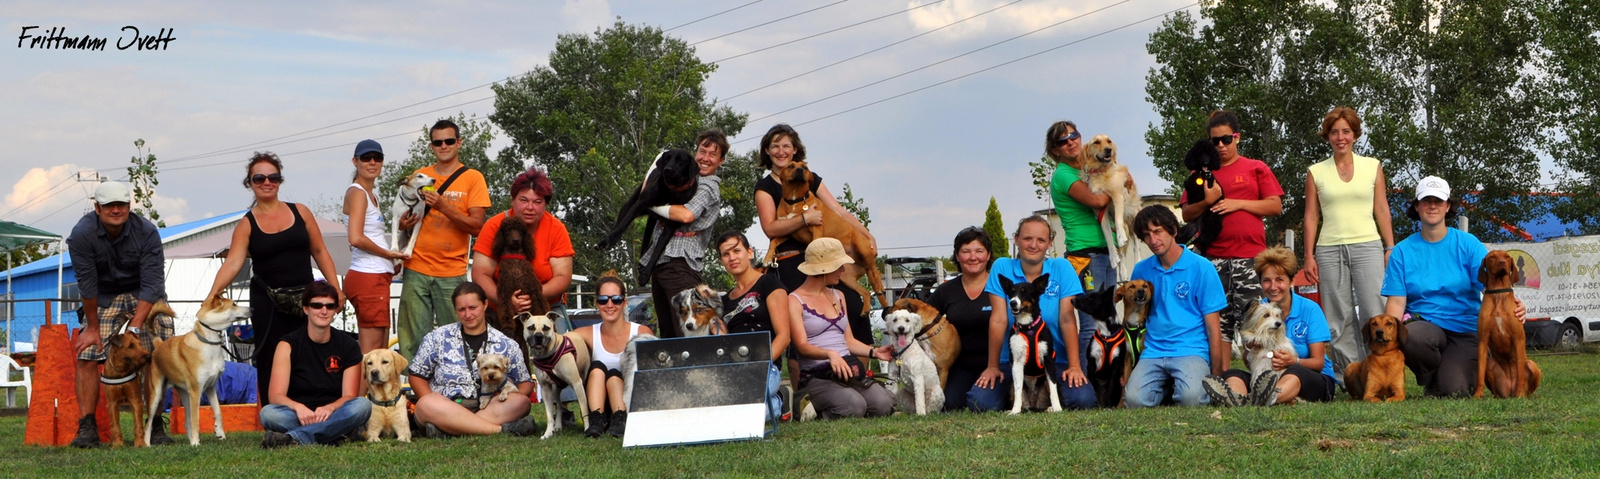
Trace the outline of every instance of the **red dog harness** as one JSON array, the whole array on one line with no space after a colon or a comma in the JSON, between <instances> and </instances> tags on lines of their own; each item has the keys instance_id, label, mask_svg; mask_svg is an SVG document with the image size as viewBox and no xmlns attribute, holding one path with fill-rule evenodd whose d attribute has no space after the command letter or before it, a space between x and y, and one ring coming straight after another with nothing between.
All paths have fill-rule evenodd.
<instances>
[{"instance_id":1,"label":"red dog harness","mask_svg":"<svg viewBox=\"0 0 1600 479\"><path fill-rule=\"evenodd\" d=\"M1027 352L1029 357L1023 361L1033 361L1036 368L1045 369L1042 359L1048 359L1053 363L1055 356L1054 348L1051 348L1047 358L1042 358L1036 353L1036 349L1043 333L1045 324L1042 320L1035 319L1030 326L1022 326L1018 323L1013 323L1013 331L1028 339L1028 345Z\"/></svg>"},{"instance_id":2,"label":"red dog harness","mask_svg":"<svg viewBox=\"0 0 1600 479\"><path fill-rule=\"evenodd\" d=\"M557 385L557 391L568 386L568 384L558 376L553 373L554 369L564 355L575 353L575 348L570 338L562 335L562 342L555 352L545 358L536 358L530 357L530 362L541 371L553 382Z\"/></svg>"},{"instance_id":3,"label":"red dog harness","mask_svg":"<svg viewBox=\"0 0 1600 479\"><path fill-rule=\"evenodd\" d=\"M1094 369L1093 373L1097 373L1104 370L1110 361L1108 360L1113 354L1116 349L1121 347L1126 342L1128 337L1126 329L1119 329L1114 335L1108 338L1104 337L1097 333L1093 335L1093 340L1101 346L1104 359Z\"/></svg>"}]
</instances>

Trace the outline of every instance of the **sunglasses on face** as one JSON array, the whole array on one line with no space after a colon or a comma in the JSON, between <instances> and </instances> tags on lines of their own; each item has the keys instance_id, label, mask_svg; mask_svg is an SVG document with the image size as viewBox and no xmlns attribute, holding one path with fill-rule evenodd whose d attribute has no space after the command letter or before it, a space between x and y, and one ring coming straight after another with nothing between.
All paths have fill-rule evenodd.
<instances>
[{"instance_id":1,"label":"sunglasses on face","mask_svg":"<svg viewBox=\"0 0 1600 479\"><path fill-rule=\"evenodd\" d=\"M360 157L360 160L364 162L383 162L385 159L383 154L377 153L369 153Z\"/></svg>"},{"instance_id":2,"label":"sunglasses on face","mask_svg":"<svg viewBox=\"0 0 1600 479\"><path fill-rule=\"evenodd\" d=\"M598 305L613 304L623 304L625 300L625 297L621 295L597 295L596 301Z\"/></svg>"},{"instance_id":3,"label":"sunglasses on face","mask_svg":"<svg viewBox=\"0 0 1600 479\"><path fill-rule=\"evenodd\" d=\"M331 303L311 302L306 305L307 309L318 310L329 310L336 311L342 308L336 303Z\"/></svg>"},{"instance_id":4,"label":"sunglasses on face","mask_svg":"<svg viewBox=\"0 0 1600 479\"><path fill-rule=\"evenodd\" d=\"M1058 147L1065 145L1074 140L1077 140L1081 138L1080 132L1074 131L1055 139L1054 145Z\"/></svg>"},{"instance_id":5,"label":"sunglasses on face","mask_svg":"<svg viewBox=\"0 0 1600 479\"><path fill-rule=\"evenodd\" d=\"M250 180L252 184L260 185L264 183L269 182L276 184L280 184L284 181L284 177L278 173L274 173L269 175L257 174L251 176Z\"/></svg>"},{"instance_id":6,"label":"sunglasses on face","mask_svg":"<svg viewBox=\"0 0 1600 479\"><path fill-rule=\"evenodd\" d=\"M1211 137L1211 141L1215 144L1219 144L1224 146L1231 145L1238 136L1238 133L1233 133L1233 134Z\"/></svg>"},{"instance_id":7,"label":"sunglasses on face","mask_svg":"<svg viewBox=\"0 0 1600 479\"><path fill-rule=\"evenodd\" d=\"M457 142L457 138L449 138L445 139L438 139L432 140L431 145L434 147L438 147L451 145L455 145Z\"/></svg>"}]
</instances>

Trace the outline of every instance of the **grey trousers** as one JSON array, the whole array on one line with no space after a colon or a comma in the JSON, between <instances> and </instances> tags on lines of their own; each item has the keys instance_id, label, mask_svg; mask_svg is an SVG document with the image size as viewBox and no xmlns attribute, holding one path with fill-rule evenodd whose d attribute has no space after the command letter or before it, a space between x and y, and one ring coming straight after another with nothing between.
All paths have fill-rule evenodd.
<instances>
[{"instance_id":1,"label":"grey trousers","mask_svg":"<svg viewBox=\"0 0 1600 479\"><path fill-rule=\"evenodd\" d=\"M1412 370L1419 384L1424 390L1424 395L1430 397L1467 397L1472 395L1472 389L1476 384L1478 339L1476 333L1457 333L1446 331L1431 322L1417 320L1406 323L1407 337L1402 346L1407 367Z\"/></svg>"},{"instance_id":2,"label":"grey trousers","mask_svg":"<svg viewBox=\"0 0 1600 479\"><path fill-rule=\"evenodd\" d=\"M1369 353L1359 333L1366 319L1383 312L1385 304L1380 292L1385 272L1384 254L1382 240L1347 245L1317 246L1315 253L1320 282L1318 288L1321 306L1329 326L1331 337L1329 355L1333 362L1336 379L1342 381L1344 368L1351 363L1363 360Z\"/></svg>"},{"instance_id":3,"label":"grey trousers","mask_svg":"<svg viewBox=\"0 0 1600 479\"><path fill-rule=\"evenodd\" d=\"M893 414L894 398L885 388L875 381L865 384L859 380L851 381L847 384L832 380L815 378L804 379L800 392L808 396L820 419L832 419L848 417L878 417Z\"/></svg>"}]
</instances>

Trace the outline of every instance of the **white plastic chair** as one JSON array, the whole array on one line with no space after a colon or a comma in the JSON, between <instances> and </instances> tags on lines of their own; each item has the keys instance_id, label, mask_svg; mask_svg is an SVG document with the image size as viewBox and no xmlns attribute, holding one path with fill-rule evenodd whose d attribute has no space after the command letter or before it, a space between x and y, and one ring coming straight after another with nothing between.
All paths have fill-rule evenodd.
<instances>
[{"instance_id":1,"label":"white plastic chair","mask_svg":"<svg viewBox=\"0 0 1600 479\"><path fill-rule=\"evenodd\" d=\"M17 388L23 388L26 394L25 399L31 400L31 370L23 367L8 355L0 354L0 388L6 388L6 407L15 407L15 399L14 394ZM11 380L12 370L20 370L22 376L20 380Z\"/></svg>"}]
</instances>

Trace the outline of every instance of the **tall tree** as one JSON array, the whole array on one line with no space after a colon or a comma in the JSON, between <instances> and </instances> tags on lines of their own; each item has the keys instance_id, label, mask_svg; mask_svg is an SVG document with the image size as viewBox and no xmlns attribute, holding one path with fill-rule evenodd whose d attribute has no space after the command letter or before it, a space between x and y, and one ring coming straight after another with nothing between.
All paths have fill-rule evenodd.
<instances>
[{"instance_id":1,"label":"tall tree","mask_svg":"<svg viewBox=\"0 0 1600 479\"><path fill-rule=\"evenodd\" d=\"M1547 73L1541 84L1541 96L1552 120L1544 130L1543 144L1559 169L1555 177L1559 190L1571 194L1563 201L1556 203L1554 212L1561 220L1579 223L1573 234L1600 234L1600 194L1600 163L1592 158L1600 149L1600 34L1600 10L1591 2L1543 2L1537 7L1542 47L1538 52L1538 62Z\"/></svg>"},{"instance_id":2,"label":"tall tree","mask_svg":"<svg viewBox=\"0 0 1600 479\"><path fill-rule=\"evenodd\" d=\"M463 165L476 169L483 174L489 191L492 205L486 214L493 214L509 209L509 190L513 178L524 170L523 163L513 157L502 154L491 158L487 151L494 138L493 126L487 118L479 118L476 114L459 113L442 119L447 119L460 126L459 139L460 143L459 158ZM383 171L377 181L379 204L384 210L385 222L391 222L398 219L389 217L388 208L393 202L401 179L423 167L432 165L437 161L429 147L431 122L422 126L419 136L407 145L405 156L387 155ZM389 151L400 152L391 145ZM342 205L342 195L337 201Z\"/></svg>"},{"instance_id":3,"label":"tall tree","mask_svg":"<svg viewBox=\"0 0 1600 479\"><path fill-rule=\"evenodd\" d=\"M158 170L156 165L157 157L152 153L148 153L144 148L145 140L137 139L134 143L137 154L130 159L132 165L127 168L128 180L133 190L133 212L148 219L159 227L167 226L153 205L153 198L155 194L155 188L159 183L157 176Z\"/></svg>"},{"instance_id":4,"label":"tall tree","mask_svg":"<svg viewBox=\"0 0 1600 479\"><path fill-rule=\"evenodd\" d=\"M1006 235L1003 220L995 198L992 195L985 215L985 219L982 228L992 241L995 250L991 252L994 258L1009 257L1010 247L1009 241Z\"/></svg>"},{"instance_id":5,"label":"tall tree","mask_svg":"<svg viewBox=\"0 0 1600 479\"><path fill-rule=\"evenodd\" d=\"M639 227L627 231L621 247L599 252L593 247L613 223L620 207L641 182L651 160L664 148L691 148L695 134L706 127L718 127L731 136L743 130L747 117L709 99L703 84L717 65L702 62L687 43L654 27L619 23L591 34L566 34L559 36L547 65L495 87L497 98L491 120L512 139L509 157L528 158L548 169L557 194L549 209L567 225L577 252L575 271L581 274L596 274L613 268L630 279L635 276ZM724 192L743 178L733 174L743 173L732 157L725 165ZM730 228L751 218L734 218L718 227ZM725 195L725 204L737 201Z\"/></svg>"}]
</instances>

